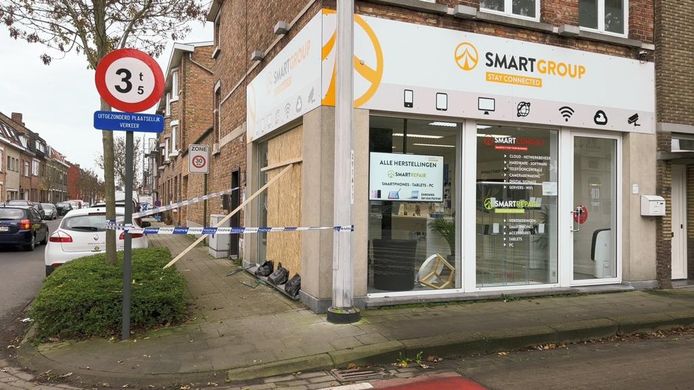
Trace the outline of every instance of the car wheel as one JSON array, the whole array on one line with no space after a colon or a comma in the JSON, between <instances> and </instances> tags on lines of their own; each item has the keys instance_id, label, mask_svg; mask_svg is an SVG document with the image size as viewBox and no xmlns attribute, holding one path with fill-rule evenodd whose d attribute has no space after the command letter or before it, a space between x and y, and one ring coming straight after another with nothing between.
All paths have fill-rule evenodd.
<instances>
[{"instance_id":1,"label":"car wheel","mask_svg":"<svg viewBox=\"0 0 694 390\"><path fill-rule=\"evenodd\" d=\"M29 244L25 245L24 249L27 251L32 251L35 249L36 243L36 239L35 235L32 235L31 240L31 241Z\"/></svg>"}]
</instances>

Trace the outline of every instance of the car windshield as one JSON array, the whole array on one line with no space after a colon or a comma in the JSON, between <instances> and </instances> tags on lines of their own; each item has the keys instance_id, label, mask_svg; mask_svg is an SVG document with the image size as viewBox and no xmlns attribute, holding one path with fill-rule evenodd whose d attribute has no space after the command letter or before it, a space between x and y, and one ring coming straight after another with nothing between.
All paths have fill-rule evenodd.
<instances>
[{"instance_id":1,"label":"car windshield","mask_svg":"<svg viewBox=\"0 0 694 390\"><path fill-rule=\"evenodd\" d=\"M28 205L28 201L24 200L10 200L10 201L6 203L9 205Z\"/></svg>"},{"instance_id":2,"label":"car windshield","mask_svg":"<svg viewBox=\"0 0 694 390\"><path fill-rule=\"evenodd\" d=\"M12 220L21 219L25 217L25 212L23 209L9 208L0 208L0 220Z\"/></svg>"}]
</instances>

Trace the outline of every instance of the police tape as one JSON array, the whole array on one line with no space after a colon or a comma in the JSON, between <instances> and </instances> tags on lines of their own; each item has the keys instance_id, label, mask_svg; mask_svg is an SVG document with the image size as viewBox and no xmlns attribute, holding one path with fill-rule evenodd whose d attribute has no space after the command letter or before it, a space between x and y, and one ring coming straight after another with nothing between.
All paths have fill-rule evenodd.
<instances>
[{"instance_id":1,"label":"police tape","mask_svg":"<svg viewBox=\"0 0 694 390\"><path fill-rule=\"evenodd\" d=\"M176 226L150 227L143 228L134 226L129 224L121 224L109 222L105 225L108 230L122 230L132 234L156 235L154 234L167 235L216 235L214 234L226 235L255 234L262 233L295 232L329 230L340 232L354 232L354 225L321 226L293 227L289 226L285 227L180 227Z\"/></svg>"},{"instance_id":2,"label":"police tape","mask_svg":"<svg viewBox=\"0 0 694 390\"><path fill-rule=\"evenodd\" d=\"M146 210L138 213L133 213L132 217L137 218L157 214L161 212L167 211L190 205L197 203L227 194L231 193L239 189L241 187L236 187L224 191L216 192L175 203L168 205Z\"/></svg>"}]
</instances>

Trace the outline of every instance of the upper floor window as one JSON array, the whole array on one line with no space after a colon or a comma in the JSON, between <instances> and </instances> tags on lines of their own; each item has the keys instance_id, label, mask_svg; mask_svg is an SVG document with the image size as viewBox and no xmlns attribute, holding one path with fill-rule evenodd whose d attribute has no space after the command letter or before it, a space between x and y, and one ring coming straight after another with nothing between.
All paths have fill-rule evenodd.
<instances>
[{"instance_id":1,"label":"upper floor window","mask_svg":"<svg viewBox=\"0 0 694 390\"><path fill-rule=\"evenodd\" d=\"M480 9L484 11L490 11L494 13L501 13L506 15L539 21L540 9L540 0L480 0Z\"/></svg>"},{"instance_id":2,"label":"upper floor window","mask_svg":"<svg viewBox=\"0 0 694 390\"><path fill-rule=\"evenodd\" d=\"M166 93L165 102L165 116L170 116L171 112L171 93L169 92Z\"/></svg>"},{"instance_id":3,"label":"upper floor window","mask_svg":"<svg viewBox=\"0 0 694 390\"><path fill-rule=\"evenodd\" d=\"M219 141L220 137L220 120L221 98L221 82L218 81L215 86L214 93L214 98L213 106L214 108L213 113L213 117L214 139L215 141Z\"/></svg>"},{"instance_id":4,"label":"upper floor window","mask_svg":"<svg viewBox=\"0 0 694 390\"><path fill-rule=\"evenodd\" d=\"M29 177L30 175L30 168L29 163L28 161L24 161L24 176Z\"/></svg>"},{"instance_id":5,"label":"upper floor window","mask_svg":"<svg viewBox=\"0 0 694 390\"><path fill-rule=\"evenodd\" d=\"M35 148L40 151L44 153L46 152L46 149L44 144L37 140L35 142Z\"/></svg>"},{"instance_id":6,"label":"upper floor window","mask_svg":"<svg viewBox=\"0 0 694 390\"><path fill-rule=\"evenodd\" d=\"M170 153L171 151L172 155L176 156L178 151L178 121L171 121L176 122L171 124L171 148Z\"/></svg>"},{"instance_id":7,"label":"upper floor window","mask_svg":"<svg viewBox=\"0 0 694 390\"><path fill-rule=\"evenodd\" d=\"M39 176L39 161L37 160L32 160L32 175L35 176Z\"/></svg>"},{"instance_id":8,"label":"upper floor window","mask_svg":"<svg viewBox=\"0 0 694 390\"><path fill-rule=\"evenodd\" d=\"M214 47L212 57L216 57L220 50L220 20L221 12L218 12L214 22L214 30L213 34L214 38Z\"/></svg>"},{"instance_id":9,"label":"upper floor window","mask_svg":"<svg viewBox=\"0 0 694 390\"><path fill-rule=\"evenodd\" d=\"M178 99L179 95L179 74L178 70L176 70L172 72L172 98L173 100Z\"/></svg>"},{"instance_id":10,"label":"upper floor window","mask_svg":"<svg viewBox=\"0 0 694 390\"><path fill-rule=\"evenodd\" d=\"M628 0L579 0L579 23L582 28L595 30L601 32L623 35L627 35L627 18Z\"/></svg>"}]
</instances>

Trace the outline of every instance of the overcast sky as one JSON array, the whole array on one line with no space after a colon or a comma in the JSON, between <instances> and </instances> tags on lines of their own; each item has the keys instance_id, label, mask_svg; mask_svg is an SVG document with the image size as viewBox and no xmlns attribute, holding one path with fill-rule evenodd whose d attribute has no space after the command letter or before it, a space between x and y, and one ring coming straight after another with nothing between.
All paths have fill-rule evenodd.
<instances>
[{"instance_id":1,"label":"overcast sky","mask_svg":"<svg viewBox=\"0 0 694 390\"><path fill-rule=\"evenodd\" d=\"M61 59L54 59L50 66L43 65L39 57L44 52L52 53L39 44L30 44L25 41L11 39L6 28L0 27L0 112L8 116L13 112L21 112L26 126L31 130L40 134L48 143L66 156L68 160L85 168L91 168L103 177L102 173L95 163L95 159L102 151L101 132L93 128L93 112L99 110L99 97L94 84L94 70L87 69L85 57L72 53ZM212 39L211 22L204 26L199 21L192 25L193 29L183 42L198 42ZM158 60L165 73L172 43L169 43L168 48Z\"/></svg>"}]
</instances>

